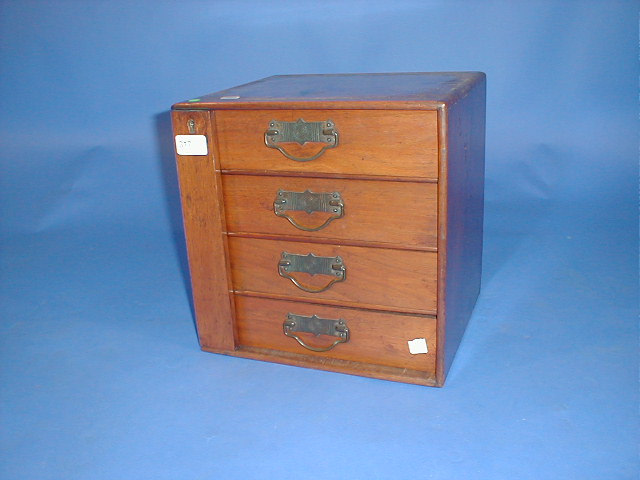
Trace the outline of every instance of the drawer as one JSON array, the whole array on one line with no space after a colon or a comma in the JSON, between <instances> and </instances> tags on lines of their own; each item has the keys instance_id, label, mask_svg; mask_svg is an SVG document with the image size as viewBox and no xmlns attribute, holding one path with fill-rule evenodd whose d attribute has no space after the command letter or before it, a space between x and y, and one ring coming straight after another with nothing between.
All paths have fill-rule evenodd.
<instances>
[{"instance_id":1,"label":"drawer","mask_svg":"<svg viewBox=\"0 0 640 480\"><path fill-rule=\"evenodd\" d=\"M236 324L238 347L250 347L306 355L388 366L435 373L436 331L436 319L432 317L421 317L332 307L296 302L236 296ZM348 341L344 343L337 343L330 351L316 352L302 346L295 339L284 334L283 325L289 314L311 317L315 315L324 320L343 320L349 331ZM312 333L290 332L298 336L301 341L313 348L326 348L333 344L338 337L323 334L316 336ZM413 354L409 352L408 341L425 338L428 352Z\"/></svg>"},{"instance_id":2,"label":"drawer","mask_svg":"<svg viewBox=\"0 0 640 480\"><path fill-rule=\"evenodd\" d=\"M479 72L332 75L278 75L173 105L172 118L195 315L200 346L210 352L424 385L442 386L478 296L481 278L485 131L485 75ZM407 342L417 339L429 350L410 353Z\"/></svg>"},{"instance_id":3,"label":"drawer","mask_svg":"<svg viewBox=\"0 0 640 480\"><path fill-rule=\"evenodd\" d=\"M266 176L242 175L223 175L222 179L228 232L233 232L284 235L345 241L374 242L398 246L435 248L437 244L437 185L432 183L421 183ZM290 219L274 214L274 203L280 190L300 193L308 190L317 194L338 192L343 206L338 213L322 211L308 213L300 208L322 199L319 194L305 202L301 195L288 195L288 207L293 206L293 199L297 201L297 210L283 210L279 215L287 215ZM322 228L316 231L306 231L302 228Z\"/></svg>"},{"instance_id":4,"label":"drawer","mask_svg":"<svg viewBox=\"0 0 640 480\"><path fill-rule=\"evenodd\" d=\"M437 113L433 111L377 110L251 110L247 111L221 110L214 113L221 169L226 170L244 170L278 172L306 172L347 175L438 178L438 166ZM276 148L269 148L265 143L265 134L272 120L283 122L295 122L300 119L309 122L333 121L339 136L336 148L328 148L317 159L309 161L296 161L288 158ZM308 158L318 153L326 144L312 141L302 145L295 142L278 143L288 154L300 158ZM312 131L307 138L314 137Z\"/></svg>"},{"instance_id":5,"label":"drawer","mask_svg":"<svg viewBox=\"0 0 640 480\"><path fill-rule=\"evenodd\" d=\"M434 314L436 310L437 282L437 254L433 252L398 250L300 242L292 242L236 237L230 237L228 241L233 289L237 292L259 294L292 299L308 299L316 302L376 309L390 309L411 313ZM324 268L315 271L327 272L312 274L294 265L285 274L289 275L305 288L319 290L332 283L326 290L315 293L305 291L280 274L283 251L303 257L312 254L326 259L339 256L346 273L343 281L331 270L320 264L333 262L310 258L298 260L306 265L314 262Z\"/></svg>"}]
</instances>

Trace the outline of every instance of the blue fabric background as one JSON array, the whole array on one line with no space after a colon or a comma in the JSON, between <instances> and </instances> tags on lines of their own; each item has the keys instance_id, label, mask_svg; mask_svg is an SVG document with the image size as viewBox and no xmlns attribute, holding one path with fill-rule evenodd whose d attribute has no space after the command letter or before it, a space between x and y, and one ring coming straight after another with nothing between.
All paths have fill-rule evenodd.
<instances>
[{"instance_id":1,"label":"blue fabric background","mask_svg":"<svg viewBox=\"0 0 640 480\"><path fill-rule=\"evenodd\" d=\"M0 1L0 479L245 479L331 478L350 479L632 479L638 476L638 167L638 4L633 1L287 1L164 1ZM175 102L274 74L299 73L444 71L481 70L488 75L485 250L482 294L444 389L432 389L200 353L191 311L168 109Z\"/></svg>"}]
</instances>

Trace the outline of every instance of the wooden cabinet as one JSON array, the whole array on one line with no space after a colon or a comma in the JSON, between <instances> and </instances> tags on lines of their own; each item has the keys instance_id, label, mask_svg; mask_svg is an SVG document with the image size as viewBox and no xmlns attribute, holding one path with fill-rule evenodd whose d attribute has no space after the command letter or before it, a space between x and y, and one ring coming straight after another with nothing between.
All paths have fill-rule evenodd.
<instances>
[{"instance_id":1,"label":"wooden cabinet","mask_svg":"<svg viewBox=\"0 0 640 480\"><path fill-rule=\"evenodd\" d=\"M482 239L484 163L485 76L477 72L276 76L173 105L172 113L176 151L195 310L201 347L208 351L410 383L441 386L472 311L480 286Z\"/></svg>"}]
</instances>

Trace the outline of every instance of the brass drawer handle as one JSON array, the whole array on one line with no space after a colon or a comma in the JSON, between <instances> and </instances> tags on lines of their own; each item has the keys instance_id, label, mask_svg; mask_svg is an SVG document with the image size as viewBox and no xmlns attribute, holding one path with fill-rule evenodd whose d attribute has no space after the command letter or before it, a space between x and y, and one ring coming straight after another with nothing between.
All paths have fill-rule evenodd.
<instances>
[{"instance_id":1,"label":"brass drawer handle","mask_svg":"<svg viewBox=\"0 0 640 480\"><path fill-rule=\"evenodd\" d=\"M323 193L315 193L308 190L301 192L294 192L279 190L274 201L274 212L277 216L286 218L292 225L301 230L312 232L320 230L327 226L334 219L341 218L344 214L344 203L339 192ZM320 226L307 226L299 223L287 213L289 211L304 211L310 214L314 212L326 212L331 214Z\"/></svg>"},{"instance_id":2,"label":"brass drawer handle","mask_svg":"<svg viewBox=\"0 0 640 480\"><path fill-rule=\"evenodd\" d=\"M285 335L295 339L300 345L309 350L316 352L323 352L331 350L340 343L344 343L348 342L350 333L347 325L345 321L341 319L334 320L321 318L315 315L310 317L289 313L283 324L283 330ZM308 344L293 332L305 332L314 334L315 336L322 335L334 336L338 338L332 344L326 347L315 347Z\"/></svg>"},{"instance_id":3,"label":"brass drawer handle","mask_svg":"<svg viewBox=\"0 0 640 480\"><path fill-rule=\"evenodd\" d=\"M318 122L307 122L299 118L296 122L288 122L275 120L271 120L265 134L265 143L267 147L276 149L289 159L301 162L306 162L319 158L328 148L335 148L338 144L338 132L333 121L329 120ZM301 145L309 142L322 143L323 145L320 151L309 157L303 158L297 157L287 152L280 143L297 143Z\"/></svg>"},{"instance_id":4,"label":"brass drawer handle","mask_svg":"<svg viewBox=\"0 0 640 480\"><path fill-rule=\"evenodd\" d=\"M282 252L278 267L279 275L290 280L296 286L302 290L311 293L320 293L325 291L335 283L342 282L346 280L346 268L341 257L323 257L317 256L311 253L305 255ZM295 272L307 273L313 275L320 274L332 277L330 281L322 287L317 287L305 285L290 274Z\"/></svg>"}]
</instances>

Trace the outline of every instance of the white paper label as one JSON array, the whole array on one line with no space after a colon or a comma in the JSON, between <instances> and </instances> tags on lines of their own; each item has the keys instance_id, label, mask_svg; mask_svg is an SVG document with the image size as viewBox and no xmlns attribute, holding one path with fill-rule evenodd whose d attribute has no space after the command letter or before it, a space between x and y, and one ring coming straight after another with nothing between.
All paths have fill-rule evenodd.
<instances>
[{"instance_id":1,"label":"white paper label","mask_svg":"<svg viewBox=\"0 0 640 480\"><path fill-rule=\"evenodd\" d=\"M175 135L176 151L178 155L185 155L189 156L204 155L208 154L206 135Z\"/></svg>"},{"instance_id":2,"label":"white paper label","mask_svg":"<svg viewBox=\"0 0 640 480\"><path fill-rule=\"evenodd\" d=\"M424 354L428 353L427 343L425 338L416 338L416 339L408 341L409 350L411 354Z\"/></svg>"}]
</instances>

